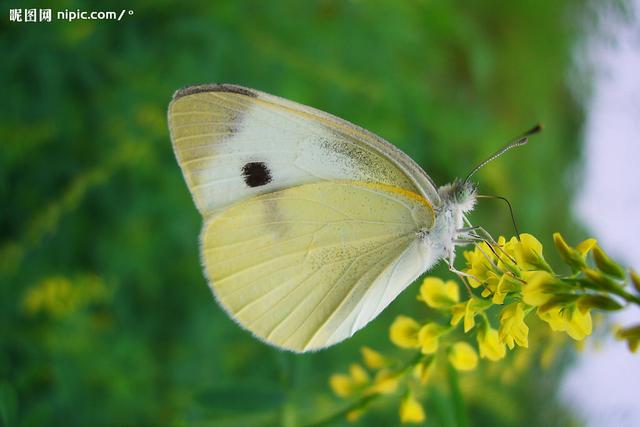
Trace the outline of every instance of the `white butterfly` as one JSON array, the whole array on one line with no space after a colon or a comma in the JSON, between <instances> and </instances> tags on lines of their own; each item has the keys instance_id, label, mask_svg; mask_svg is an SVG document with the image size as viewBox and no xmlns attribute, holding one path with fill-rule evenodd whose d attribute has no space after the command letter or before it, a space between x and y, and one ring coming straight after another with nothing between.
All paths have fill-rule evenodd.
<instances>
[{"instance_id":1,"label":"white butterfly","mask_svg":"<svg viewBox=\"0 0 640 427\"><path fill-rule=\"evenodd\" d=\"M222 84L187 87L176 92L167 112L174 151L204 224L200 237L202 263L216 299L240 325L268 343L281 348L301 352L328 347L351 336L379 314L402 291L440 259L447 259L451 269L462 275L453 266L456 246L475 240L465 214L475 207L476 187L467 180L457 180L439 188L413 160L387 141L353 124L312 108L241 86ZM528 133L487 161L516 145L525 144Z\"/></svg>"}]
</instances>

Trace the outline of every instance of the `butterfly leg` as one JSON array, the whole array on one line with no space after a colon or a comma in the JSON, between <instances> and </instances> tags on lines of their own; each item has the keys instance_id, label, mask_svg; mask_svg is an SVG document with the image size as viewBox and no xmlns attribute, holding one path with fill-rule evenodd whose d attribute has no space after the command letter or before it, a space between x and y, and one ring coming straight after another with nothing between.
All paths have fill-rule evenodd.
<instances>
[{"instance_id":1,"label":"butterfly leg","mask_svg":"<svg viewBox=\"0 0 640 427\"><path fill-rule=\"evenodd\" d=\"M491 250L497 258L500 258L496 252L495 248L496 249L509 259L511 262L516 263L516 260L502 248L484 228L478 225L475 229L487 237L485 238L478 235L471 237L476 238L485 241L488 245Z\"/></svg>"},{"instance_id":2,"label":"butterfly leg","mask_svg":"<svg viewBox=\"0 0 640 427\"><path fill-rule=\"evenodd\" d=\"M473 275L459 270L454 266L455 252L452 250L448 258L448 267L450 271L457 275L464 284L466 288L469 295L473 297L473 293L470 285L468 281L470 279L472 279L479 283L482 283L482 281ZM474 243L465 240L461 240L459 244L465 244ZM454 243L457 243L454 239Z\"/></svg>"}]
</instances>

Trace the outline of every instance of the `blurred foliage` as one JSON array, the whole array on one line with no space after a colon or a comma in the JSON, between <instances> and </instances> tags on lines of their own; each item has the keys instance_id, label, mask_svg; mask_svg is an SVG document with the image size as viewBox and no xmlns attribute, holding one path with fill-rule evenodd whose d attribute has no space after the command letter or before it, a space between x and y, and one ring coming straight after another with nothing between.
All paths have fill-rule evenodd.
<instances>
[{"instance_id":1,"label":"blurred foliage","mask_svg":"<svg viewBox=\"0 0 640 427\"><path fill-rule=\"evenodd\" d=\"M55 10L134 10L121 21L58 21L36 24L0 22L0 83L4 89L0 115L0 421L4 425L302 425L339 404L327 388L326 374L340 369L365 343L385 348L386 327L398 313L416 310L415 287L401 296L380 318L347 342L326 351L300 356L271 349L239 329L213 301L200 268L197 244L200 221L174 159L166 128L165 109L174 89L202 82L230 82L260 89L337 114L387 138L412 156L441 184L463 174L508 139L541 120L547 130L527 147L509 154L477 174L483 193L509 196L523 230L546 237L559 228L572 240L576 233L567 202L573 186L567 173L577 157L582 111L569 87L580 87L582 75L572 65L573 49L592 27L588 2L541 0L536 2L384 1L164 1L111 2L100 7L90 1L54 0L45 3L6 1L3 8L47 7ZM475 385L462 391L471 425L565 425L569 415L553 397L560 376L529 370L515 383L504 382L499 374L481 368ZM509 232L510 218L501 204L482 203L471 218L495 234ZM427 403L428 412L454 425L452 402L435 390ZM381 405L362 419L363 425L394 425L397 407Z\"/></svg>"}]
</instances>

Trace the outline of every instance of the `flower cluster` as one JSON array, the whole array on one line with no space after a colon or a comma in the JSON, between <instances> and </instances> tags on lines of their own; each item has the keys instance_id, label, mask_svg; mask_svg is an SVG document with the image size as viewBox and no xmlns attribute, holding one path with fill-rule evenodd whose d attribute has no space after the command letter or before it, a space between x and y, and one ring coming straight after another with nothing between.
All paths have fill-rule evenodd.
<instances>
[{"instance_id":1,"label":"flower cluster","mask_svg":"<svg viewBox=\"0 0 640 427\"><path fill-rule=\"evenodd\" d=\"M534 316L546 322L552 331L562 332L579 342L592 333L593 323L591 314L593 310L619 310L629 303L640 305L640 277L634 272L628 274L599 247L594 239L588 239L572 248L560 234L555 233L553 239L560 257L570 268L570 274L556 273L545 259L541 243L529 233L507 240L502 236L495 242L482 242L464 254L467 264L461 275L464 289L455 282L428 276L422 283L418 297L430 310L430 320L422 322L408 316L398 316L390 327L390 341L399 348L414 351L415 356L404 365L366 347L362 351L364 365L371 371L376 371L373 380L362 365L352 364L348 375L336 374L331 377L330 384L336 395L345 398L360 397L346 417L353 421L364 412L372 397L391 394L404 390L399 407L401 423L420 423L426 418L425 412L418 399L436 364L444 361L457 371L469 371L477 368L480 358L498 362L507 355L508 351L529 346L529 326L526 321L527 316ZM630 350L635 352L640 344L640 325L617 329L616 337L627 341ZM632 293L626 289L627 275L635 289Z\"/></svg>"},{"instance_id":2,"label":"flower cluster","mask_svg":"<svg viewBox=\"0 0 640 427\"><path fill-rule=\"evenodd\" d=\"M92 274L83 274L72 278L61 276L46 277L37 284L27 289L23 299L23 307L26 313L33 316L44 315L54 318L60 319L73 313L82 307L101 302L110 298L110 293L101 278Z\"/></svg>"}]
</instances>

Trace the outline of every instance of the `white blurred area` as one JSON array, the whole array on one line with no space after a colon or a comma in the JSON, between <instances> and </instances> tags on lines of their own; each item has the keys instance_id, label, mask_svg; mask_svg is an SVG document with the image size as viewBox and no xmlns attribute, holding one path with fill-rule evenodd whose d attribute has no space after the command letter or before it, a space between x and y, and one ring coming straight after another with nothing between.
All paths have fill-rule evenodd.
<instances>
[{"instance_id":1,"label":"white blurred area","mask_svg":"<svg viewBox=\"0 0 640 427\"><path fill-rule=\"evenodd\" d=\"M604 12L603 26L608 37L591 40L587 46L587 60L595 70L593 89L586 106L587 115L584 133L584 163L580 179L582 192L577 195L575 206L576 213L602 247L616 259L640 271L640 0L630 0L631 18L622 20ZM609 339L594 346L592 339L574 367L567 374L561 391L563 399L571 405L589 427L607 427L640 426L640 354L632 355L624 343ZM617 323L627 325L640 323L640 310L626 310L624 314L613 319Z\"/></svg>"}]
</instances>

